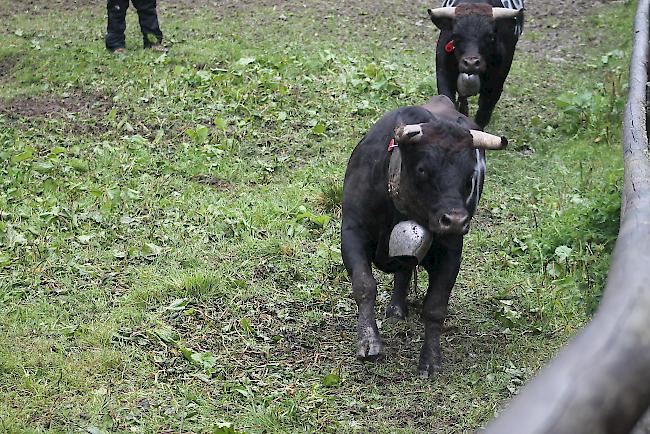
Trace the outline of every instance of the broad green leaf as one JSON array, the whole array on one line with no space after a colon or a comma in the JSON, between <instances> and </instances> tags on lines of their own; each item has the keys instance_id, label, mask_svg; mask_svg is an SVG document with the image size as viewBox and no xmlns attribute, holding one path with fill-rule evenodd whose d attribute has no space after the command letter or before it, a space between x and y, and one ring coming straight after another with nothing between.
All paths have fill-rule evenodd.
<instances>
[{"instance_id":1,"label":"broad green leaf","mask_svg":"<svg viewBox=\"0 0 650 434\"><path fill-rule=\"evenodd\" d=\"M96 236L92 234L88 234L86 235L80 235L78 236L78 240L83 244L87 244Z\"/></svg>"},{"instance_id":2,"label":"broad green leaf","mask_svg":"<svg viewBox=\"0 0 650 434\"><path fill-rule=\"evenodd\" d=\"M128 253L125 251L114 251L113 254L114 258L119 259L124 259L128 257Z\"/></svg>"},{"instance_id":3,"label":"broad green leaf","mask_svg":"<svg viewBox=\"0 0 650 434\"><path fill-rule=\"evenodd\" d=\"M206 126L202 125L198 125L195 130L197 135L198 141L200 143L204 143L207 139L209 134L209 130Z\"/></svg>"},{"instance_id":4,"label":"broad green leaf","mask_svg":"<svg viewBox=\"0 0 650 434\"><path fill-rule=\"evenodd\" d=\"M235 430L235 429L232 423L223 421L217 421L215 425L212 429L212 434L245 434L243 433Z\"/></svg>"},{"instance_id":5,"label":"broad green leaf","mask_svg":"<svg viewBox=\"0 0 650 434\"><path fill-rule=\"evenodd\" d=\"M159 128L154 139L153 143L156 144L160 143L164 137L165 133L165 131L163 128Z\"/></svg>"},{"instance_id":6,"label":"broad green leaf","mask_svg":"<svg viewBox=\"0 0 650 434\"><path fill-rule=\"evenodd\" d=\"M217 361L215 356L210 352L197 352L189 348L183 346L179 346L179 350L185 358L185 359L202 368L207 371L210 371L215 366Z\"/></svg>"},{"instance_id":7,"label":"broad green leaf","mask_svg":"<svg viewBox=\"0 0 650 434\"><path fill-rule=\"evenodd\" d=\"M6 237L6 242L9 247L13 247L17 245L22 245L27 243L27 240L21 232L15 231L11 226L7 228Z\"/></svg>"},{"instance_id":8,"label":"broad green leaf","mask_svg":"<svg viewBox=\"0 0 650 434\"><path fill-rule=\"evenodd\" d=\"M177 299L172 302L166 309L172 311L181 311L185 309L188 305L189 303L189 299L187 298L180 298L182 299Z\"/></svg>"},{"instance_id":9,"label":"broad green leaf","mask_svg":"<svg viewBox=\"0 0 650 434\"><path fill-rule=\"evenodd\" d=\"M250 322L247 318L241 318L240 322L241 328L242 326L243 331L250 335L256 335L256 333Z\"/></svg>"},{"instance_id":10,"label":"broad green leaf","mask_svg":"<svg viewBox=\"0 0 650 434\"><path fill-rule=\"evenodd\" d=\"M563 267L555 261L552 261L548 263L546 268L547 274L553 278L557 278L561 276L563 272Z\"/></svg>"},{"instance_id":11,"label":"broad green leaf","mask_svg":"<svg viewBox=\"0 0 650 434\"><path fill-rule=\"evenodd\" d=\"M120 192L120 197L125 200L129 200L133 201L141 199L141 195L139 191L135 190L129 188L125 190Z\"/></svg>"},{"instance_id":12,"label":"broad green leaf","mask_svg":"<svg viewBox=\"0 0 650 434\"><path fill-rule=\"evenodd\" d=\"M320 122L313 126L312 131L314 134L318 135L322 135L324 134L326 130L326 126L322 123L320 123Z\"/></svg>"},{"instance_id":13,"label":"broad green leaf","mask_svg":"<svg viewBox=\"0 0 650 434\"><path fill-rule=\"evenodd\" d=\"M178 334L169 326L164 325L155 328L150 332L155 336L163 342L169 344L175 343L178 338Z\"/></svg>"},{"instance_id":14,"label":"broad green leaf","mask_svg":"<svg viewBox=\"0 0 650 434\"><path fill-rule=\"evenodd\" d=\"M242 66L245 66L255 62L257 58L253 57L242 57L235 63Z\"/></svg>"},{"instance_id":15,"label":"broad green leaf","mask_svg":"<svg viewBox=\"0 0 650 434\"><path fill-rule=\"evenodd\" d=\"M572 252L572 249L567 246L564 245L560 246L555 249L555 253L558 258L559 262L565 262Z\"/></svg>"},{"instance_id":16,"label":"broad green leaf","mask_svg":"<svg viewBox=\"0 0 650 434\"><path fill-rule=\"evenodd\" d=\"M89 168L88 163L85 161L78 158L73 158L69 161L69 165L75 170L79 172L88 172Z\"/></svg>"},{"instance_id":17,"label":"broad green leaf","mask_svg":"<svg viewBox=\"0 0 650 434\"><path fill-rule=\"evenodd\" d=\"M152 243L145 243L142 248L141 252L144 257L153 257L157 256L161 254L163 250L163 248Z\"/></svg>"},{"instance_id":18,"label":"broad green leaf","mask_svg":"<svg viewBox=\"0 0 650 434\"><path fill-rule=\"evenodd\" d=\"M332 387L339 386L341 382L341 379L339 375L332 373L328 373L322 380L322 382L323 386L328 387Z\"/></svg>"},{"instance_id":19,"label":"broad green leaf","mask_svg":"<svg viewBox=\"0 0 650 434\"><path fill-rule=\"evenodd\" d=\"M12 262L11 258L7 255L3 254L0 254L0 267L4 267L9 266Z\"/></svg>"},{"instance_id":20,"label":"broad green leaf","mask_svg":"<svg viewBox=\"0 0 650 434\"><path fill-rule=\"evenodd\" d=\"M36 163L32 166L34 170L40 173L44 174L52 172L55 167L56 166L52 163L48 161L43 161L45 162L38 162Z\"/></svg>"},{"instance_id":21,"label":"broad green leaf","mask_svg":"<svg viewBox=\"0 0 650 434\"><path fill-rule=\"evenodd\" d=\"M113 122L116 120L117 112L117 110L114 106L108 113L106 117L108 121L112 123Z\"/></svg>"},{"instance_id":22,"label":"broad green leaf","mask_svg":"<svg viewBox=\"0 0 650 434\"><path fill-rule=\"evenodd\" d=\"M225 131L228 125L226 121L221 117L216 117L214 121L215 126L220 129Z\"/></svg>"},{"instance_id":23,"label":"broad green leaf","mask_svg":"<svg viewBox=\"0 0 650 434\"><path fill-rule=\"evenodd\" d=\"M120 217L120 223L123 224L128 225L136 221L135 219L127 215L124 215Z\"/></svg>"},{"instance_id":24,"label":"broad green leaf","mask_svg":"<svg viewBox=\"0 0 650 434\"><path fill-rule=\"evenodd\" d=\"M11 162L12 164L16 164L30 159L33 157L35 150L33 147L27 146L22 152L16 155L15 155L11 158Z\"/></svg>"}]
</instances>

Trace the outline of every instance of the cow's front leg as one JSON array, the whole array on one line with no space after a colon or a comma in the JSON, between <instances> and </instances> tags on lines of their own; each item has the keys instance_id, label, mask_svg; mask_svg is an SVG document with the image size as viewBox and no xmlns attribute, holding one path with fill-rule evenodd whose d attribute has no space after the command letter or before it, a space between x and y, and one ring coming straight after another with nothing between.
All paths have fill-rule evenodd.
<instances>
[{"instance_id":1,"label":"cow's front leg","mask_svg":"<svg viewBox=\"0 0 650 434\"><path fill-rule=\"evenodd\" d=\"M436 78L438 95L446 95L456 106L457 102L457 81L459 73L457 65L453 57L451 58L445 53L440 41L436 57Z\"/></svg>"},{"instance_id":2,"label":"cow's front leg","mask_svg":"<svg viewBox=\"0 0 650 434\"><path fill-rule=\"evenodd\" d=\"M422 312L422 317L425 328L424 342L421 351L419 365L419 373L421 378L427 378L441 367L440 340L443 324L447 314L448 304L452 288L455 283L460 267L462 248L462 236L455 236L445 240L444 245L437 246L434 262L427 267L429 278L429 284Z\"/></svg>"},{"instance_id":3,"label":"cow's front leg","mask_svg":"<svg viewBox=\"0 0 650 434\"><path fill-rule=\"evenodd\" d=\"M459 96L458 101L458 111L462 114L466 116L469 116L469 110L468 97L464 96Z\"/></svg>"},{"instance_id":4,"label":"cow's front leg","mask_svg":"<svg viewBox=\"0 0 650 434\"><path fill-rule=\"evenodd\" d=\"M357 342L357 358L372 360L379 357L383 351L376 320L374 307L377 293L377 284L372 273L369 253L372 249L371 243L356 231L348 229L342 229L342 254L352 285L353 296L358 307Z\"/></svg>"},{"instance_id":5,"label":"cow's front leg","mask_svg":"<svg viewBox=\"0 0 650 434\"><path fill-rule=\"evenodd\" d=\"M401 320L405 320L408 314L407 301L407 297L409 286L413 272L412 268L407 270L396 272L394 276L394 287L390 303L386 313L386 317L392 317Z\"/></svg>"},{"instance_id":6,"label":"cow's front leg","mask_svg":"<svg viewBox=\"0 0 650 434\"><path fill-rule=\"evenodd\" d=\"M487 126L490 121L493 111L502 94L503 88L481 90L478 103L478 107L475 118L475 122L483 129Z\"/></svg>"},{"instance_id":7,"label":"cow's front leg","mask_svg":"<svg viewBox=\"0 0 650 434\"><path fill-rule=\"evenodd\" d=\"M373 360L380 356L383 351L378 328L377 326L374 307L377 293L377 288L376 281L372 274L369 265L366 269L354 269L352 277L353 294L358 307L357 342L357 357L361 359L366 359Z\"/></svg>"}]
</instances>

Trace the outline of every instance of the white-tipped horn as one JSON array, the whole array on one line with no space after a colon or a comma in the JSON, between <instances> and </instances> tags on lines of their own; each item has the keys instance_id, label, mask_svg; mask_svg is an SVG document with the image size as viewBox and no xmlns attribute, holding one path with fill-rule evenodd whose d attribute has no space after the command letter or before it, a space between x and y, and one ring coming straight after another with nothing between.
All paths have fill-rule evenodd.
<instances>
[{"instance_id":1,"label":"white-tipped horn","mask_svg":"<svg viewBox=\"0 0 650 434\"><path fill-rule=\"evenodd\" d=\"M470 130L473 140L474 148L480 149L493 150L500 150L506 148L508 142L505 137L501 137L480 131L476 130Z\"/></svg>"},{"instance_id":2,"label":"white-tipped horn","mask_svg":"<svg viewBox=\"0 0 650 434\"><path fill-rule=\"evenodd\" d=\"M503 19L511 19L515 18L519 15L520 11L521 10L505 8L493 7L492 10L493 14L493 18L496 20Z\"/></svg>"},{"instance_id":3,"label":"white-tipped horn","mask_svg":"<svg viewBox=\"0 0 650 434\"><path fill-rule=\"evenodd\" d=\"M395 138L399 144L399 142L407 142L405 141L416 143L423 137L422 128L421 124L413 124L411 125L403 125L397 128L395 132Z\"/></svg>"},{"instance_id":4,"label":"white-tipped horn","mask_svg":"<svg viewBox=\"0 0 650 434\"><path fill-rule=\"evenodd\" d=\"M442 8L428 9L427 11L431 18L454 18L455 16L455 12L456 8L454 7L440 7Z\"/></svg>"}]
</instances>

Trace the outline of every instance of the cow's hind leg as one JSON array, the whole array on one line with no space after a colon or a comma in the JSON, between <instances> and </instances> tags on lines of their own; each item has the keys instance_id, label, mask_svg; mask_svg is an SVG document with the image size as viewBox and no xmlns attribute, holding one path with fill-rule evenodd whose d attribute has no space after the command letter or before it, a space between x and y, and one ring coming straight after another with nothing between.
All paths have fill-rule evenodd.
<instances>
[{"instance_id":1,"label":"cow's hind leg","mask_svg":"<svg viewBox=\"0 0 650 434\"><path fill-rule=\"evenodd\" d=\"M371 251L369 243L354 231L343 229L342 234L342 249L343 259L352 283L353 296L358 307L357 342L357 357L361 359L374 360L382 354L383 349L377 325L374 307L377 293L377 285L371 269L371 264L368 252Z\"/></svg>"},{"instance_id":2,"label":"cow's hind leg","mask_svg":"<svg viewBox=\"0 0 650 434\"><path fill-rule=\"evenodd\" d=\"M429 275L429 285L423 307L422 316L425 327L425 334L424 341L421 351L419 365L419 373L421 378L427 378L436 371L440 369L441 362L440 345L440 340L443 324L447 314L449 298L459 270L462 250L462 235L447 241L444 246L437 246L433 262L426 267Z\"/></svg>"},{"instance_id":3,"label":"cow's hind leg","mask_svg":"<svg viewBox=\"0 0 650 434\"><path fill-rule=\"evenodd\" d=\"M386 313L386 317L391 317L402 320L406 319L408 314L407 301L407 297L409 286L413 273L413 269L407 269L409 270L396 272L394 276L394 287L390 303Z\"/></svg>"}]
</instances>

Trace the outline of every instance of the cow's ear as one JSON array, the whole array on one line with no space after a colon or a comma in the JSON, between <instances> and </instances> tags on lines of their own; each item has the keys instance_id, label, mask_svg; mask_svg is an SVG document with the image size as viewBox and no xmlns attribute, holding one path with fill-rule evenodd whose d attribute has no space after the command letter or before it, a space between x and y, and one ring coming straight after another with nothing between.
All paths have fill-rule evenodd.
<instances>
[{"instance_id":1,"label":"cow's ear","mask_svg":"<svg viewBox=\"0 0 650 434\"><path fill-rule=\"evenodd\" d=\"M517 19L519 22L523 22L524 16L524 9L522 8L518 10Z\"/></svg>"},{"instance_id":2,"label":"cow's ear","mask_svg":"<svg viewBox=\"0 0 650 434\"><path fill-rule=\"evenodd\" d=\"M446 14L442 14L436 13L436 10L428 9L427 11L429 15L431 20L438 29L445 31L451 31L453 28L453 16L451 17ZM451 8L444 8L447 9L453 9Z\"/></svg>"}]
</instances>

